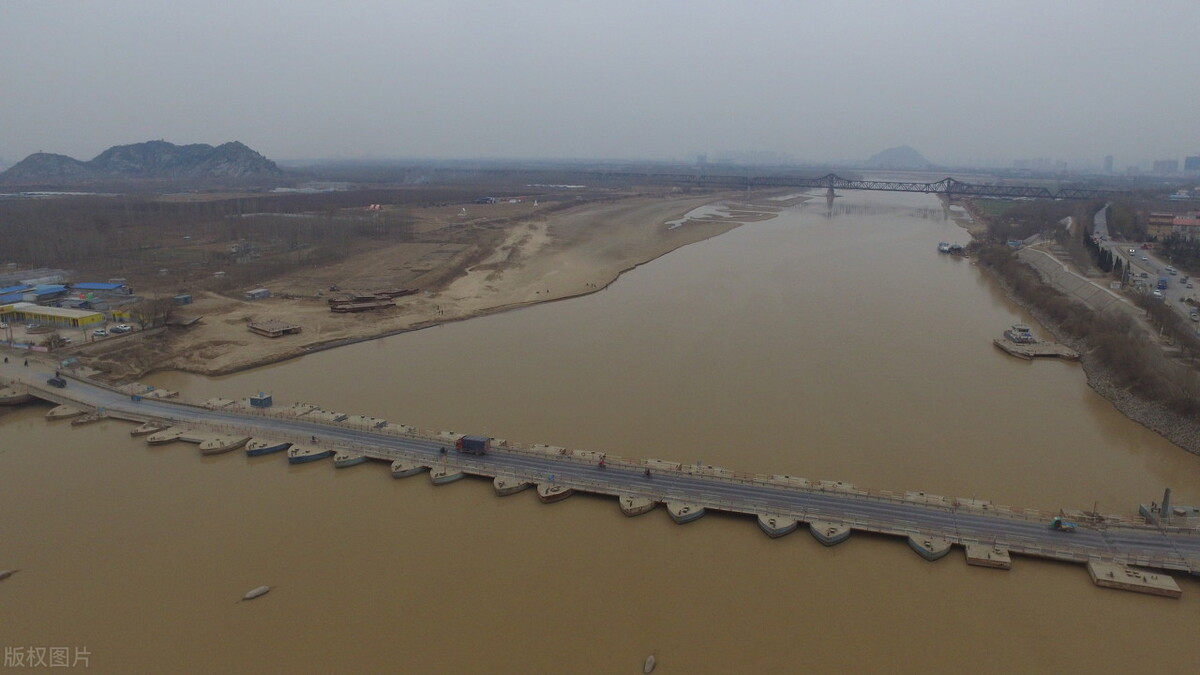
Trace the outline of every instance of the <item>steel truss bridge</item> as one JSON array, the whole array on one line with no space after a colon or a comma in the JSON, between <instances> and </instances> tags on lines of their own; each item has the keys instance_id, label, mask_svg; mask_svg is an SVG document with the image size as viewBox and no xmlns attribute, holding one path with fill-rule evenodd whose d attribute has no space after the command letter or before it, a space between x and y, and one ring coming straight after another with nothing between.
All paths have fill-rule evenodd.
<instances>
[{"instance_id":1,"label":"steel truss bridge","mask_svg":"<svg viewBox=\"0 0 1200 675\"><path fill-rule=\"evenodd\" d=\"M717 187L760 188L786 187L834 190L863 190L909 192L943 195L950 197L984 197L1064 200L1062 199L1108 199L1125 193L1118 191L1075 188L1061 188L1055 193L1044 187L1015 185L966 183L948 177L936 182L927 183L899 181L861 180L843 178L833 173L817 178L807 178L791 176L760 176L698 175L655 173L598 173L596 177L688 183Z\"/></svg>"}]
</instances>

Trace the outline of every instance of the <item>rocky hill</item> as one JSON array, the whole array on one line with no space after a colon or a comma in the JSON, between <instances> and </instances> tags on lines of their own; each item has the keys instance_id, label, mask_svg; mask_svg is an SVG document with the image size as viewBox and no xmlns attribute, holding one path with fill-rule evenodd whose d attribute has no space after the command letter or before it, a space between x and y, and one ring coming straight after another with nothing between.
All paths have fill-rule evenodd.
<instances>
[{"instance_id":1,"label":"rocky hill","mask_svg":"<svg viewBox=\"0 0 1200 675\"><path fill-rule=\"evenodd\" d=\"M111 147L90 161L83 162L64 155L36 152L0 174L0 184L15 185L73 184L135 180L232 180L280 177L284 174L275 163L240 142L228 142L216 147L205 144L176 145L162 140Z\"/></svg>"},{"instance_id":2,"label":"rocky hill","mask_svg":"<svg viewBox=\"0 0 1200 675\"><path fill-rule=\"evenodd\" d=\"M888 169L926 169L933 165L917 151L909 146L900 146L885 150L872 156L866 163L866 167Z\"/></svg>"}]
</instances>

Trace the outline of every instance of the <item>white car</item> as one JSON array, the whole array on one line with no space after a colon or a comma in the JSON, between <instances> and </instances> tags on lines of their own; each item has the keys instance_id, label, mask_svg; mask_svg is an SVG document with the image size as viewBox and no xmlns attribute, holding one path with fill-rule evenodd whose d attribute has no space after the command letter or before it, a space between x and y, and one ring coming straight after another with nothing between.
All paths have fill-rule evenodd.
<instances>
[{"instance_id":1,"label":"white car","mask_svg":"<svg viewBox=\"0 0 1200 675\"><path fill-rule=\"evenodd\" d=\"M1134 255L1136 254L1136 249L1132 248L1128 248L1129 254Z\"/></svg>"},{"instance_id":2,"label":"white car","mask_svg":"<svg viewBox=\"0 0 1200 675\"><path fill-rule=\"evenodd\" d=\"M93 335L99 337L103 337L108 335L108 331L104 329L96 329L93 331Z\"/></svg>"}]
</instances>

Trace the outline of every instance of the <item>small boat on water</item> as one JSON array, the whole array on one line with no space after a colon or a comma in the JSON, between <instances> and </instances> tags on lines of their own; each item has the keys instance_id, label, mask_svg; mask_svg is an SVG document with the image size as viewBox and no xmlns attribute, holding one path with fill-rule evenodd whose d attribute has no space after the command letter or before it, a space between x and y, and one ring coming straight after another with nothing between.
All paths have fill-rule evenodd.
<instances>
[{"instance_id":1,"label":"small boat on water","mask_svg":"<svg viewBox=\"0 0 1200 675\"><path fill-rule=\"evenodd\" d=\"M1011 327L1003 332L1004 337L1013 343L1022 344L1034 344L1038 342L1031 329L1028 325L1022 324L1013 324Z\"/></svg>"},{"instance_id":2,"label":"small boat on water","mask_svg":"<svg viewBox=\"0 0 1200 675\"><path fill-rule=\"evenodd\" d=\"M253 438L245 445L245 451L247 456L258 456L270 454L283 451L289 448L293 444L290 442L282 442L270 439L262 438Z\"/></svg>"},{"instance_id":3,"label":"small boat on water","mask_svg":"<svg viewBox=\"0 0 1200 675\"><path fill-rule=\"evenodd\" d=\"M943 253L950 253L950 244L946 242L939 242L937 246L938 252Z\"/></svg>"},{"instance_id":4,"label":"small boat on water","mask_svg":"<svg viewBox=\"0 0 1200 675\"><path fill-rule=\"evenodd\" d=\"M656 666L656 659L654 654L652 653L645 659L643 667L643 671L644 675L650 675L654 670Z\"/></svg>"},{"instance_id":5,"label":"small boat on water","mask_svg":"<svg viewBox=\"0 0 1200 675\"><path fill-rule=\"evenodd\" d=\"M316 461L330 457L334 455L335 451L331 449L325 449L294 445L287 451L287 459L290 464L298 464Z\"/></svg>"},{"instance_id":6,"label":"small boat on water","mask_svg":"<svg viewBox=\"0 0 1200 675\"><path fill-rule=\"evenodd\" d=\"M269 586L264 585L255 588L247 592L242 599L244 601L252 600L267 594L270 590Z\"/></svg>"}]
</instances>

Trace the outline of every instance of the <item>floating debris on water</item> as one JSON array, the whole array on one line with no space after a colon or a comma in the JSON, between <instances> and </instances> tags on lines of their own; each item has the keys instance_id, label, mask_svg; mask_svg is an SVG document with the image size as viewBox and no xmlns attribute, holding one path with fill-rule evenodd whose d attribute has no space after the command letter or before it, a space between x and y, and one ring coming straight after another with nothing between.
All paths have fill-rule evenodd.
<instances>
[{"instance_id":1,"label":"floating debris on water","mask_svg":"<svg viewBox=\"0 0 1200 675\"><path fill-rule=\"evenodd\" d=\"M263 585L255 588L246 593L242 599L243 601L255 599L266 594L271 590L270 586Z\"/></svg>"}]
</instances>

